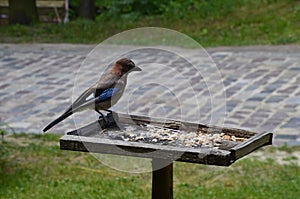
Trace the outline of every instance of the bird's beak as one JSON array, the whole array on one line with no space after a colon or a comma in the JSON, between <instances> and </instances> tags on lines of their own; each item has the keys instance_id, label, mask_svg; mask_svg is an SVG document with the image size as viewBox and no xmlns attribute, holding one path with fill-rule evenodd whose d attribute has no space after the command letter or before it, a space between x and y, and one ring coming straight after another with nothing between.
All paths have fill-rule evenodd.
<instances>
[{"instance_id":1,"label":"bird's beak","mask_svg":"<svg viewBox=\"0 0 300 199\"><path fill-rule=\"evenodd\" d=\"M142 71L142 69L136 66L130 71Z\"/></svg>"}]
</instances>

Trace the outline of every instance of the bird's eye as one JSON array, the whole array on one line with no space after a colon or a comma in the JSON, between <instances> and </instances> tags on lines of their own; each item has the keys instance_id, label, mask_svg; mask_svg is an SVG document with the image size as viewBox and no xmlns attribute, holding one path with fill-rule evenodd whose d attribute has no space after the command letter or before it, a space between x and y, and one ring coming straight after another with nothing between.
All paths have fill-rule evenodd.
<instances>
[{"instance_id":1,"label":"bird's eye","mask_svg":"<svg viewBox=\"0 0 300 199\"><path fill-rule=\"evenodd\" d=\"M130 66L133 67L134 65L134 63L132 62L130 62Z\"/></svg>"}]
</instances>

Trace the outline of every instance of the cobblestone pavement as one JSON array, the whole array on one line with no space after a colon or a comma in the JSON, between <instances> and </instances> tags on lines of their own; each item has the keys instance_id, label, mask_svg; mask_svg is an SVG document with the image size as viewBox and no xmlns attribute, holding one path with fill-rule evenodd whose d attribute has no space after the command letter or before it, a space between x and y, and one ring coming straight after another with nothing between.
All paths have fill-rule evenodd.
<instances>
[{"instance_id":1,"label":"cobblestone pavement","mask_svg":"<svg viewBox=\"0 0 300 199\"><path fill-rule=\"evenodd\" d=\"M179 48L140 48L136 50L133 46L101 46L90 53L95 46L91 45L44 44L22 45L0 44L0 105L0 113L1 128L10 131L39 133L44 126L61 113L71 102L73 98L94 82L114 59L122 54L132 58L144 71L130 74L126 92L118 104L113 107L114 111L127 112L134 114L142 114L151 116L187 120L209 124L240 128L259 132L268 131L275 133L274 144L300 145L300 46L264 46L242 47L223 47L206 49L212 60L203 51ZM63 132L76 127L75 123L79 125L92 121L91 116L96 117L96 113L87 111L64 121L52 129L53 132Z\"/></svg>"}]
</instances>

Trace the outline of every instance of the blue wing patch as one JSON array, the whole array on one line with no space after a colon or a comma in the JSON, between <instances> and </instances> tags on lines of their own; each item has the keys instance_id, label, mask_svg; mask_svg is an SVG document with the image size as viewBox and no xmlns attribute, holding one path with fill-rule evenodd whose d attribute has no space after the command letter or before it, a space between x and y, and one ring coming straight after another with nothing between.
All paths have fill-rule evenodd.
<instances>
[{"instance_id":1,"label":"blue wing patch","mask_svg":"<svg viewBox=\"0 0 300 199\"><path fill-rule=\"evenodd\" d=\"M102 102L109 99L117 93L120 89L118 88L110 88L105 90L100 94L101 95L97 98L101 101L99 102Z\"/></svg>"}]
</instances>

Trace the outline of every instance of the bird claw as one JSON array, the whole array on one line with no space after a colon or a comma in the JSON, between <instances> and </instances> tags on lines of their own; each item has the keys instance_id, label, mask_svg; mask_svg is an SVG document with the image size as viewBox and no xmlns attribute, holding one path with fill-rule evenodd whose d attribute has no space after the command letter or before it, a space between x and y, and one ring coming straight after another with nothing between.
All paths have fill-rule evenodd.
<instances>
[{"instance_id":1,"label":"bird claw","mask_svg":"<svg viewBox=\"0 0 300 199\"><path fill-rule=\"evenodd\" d=\"M98 119L101 120L102 118L106 125L107 123L108 125L108 121L106 117L102 115L100 115Z\"/></svg>"},{"instance_id":2,"label":"bird claw","mask_svg":"<svg viewBox=\"0 0 300 199\"><path fill-rule=\"evenodd\" d=\"M105 116L99 111L98 113L100 114L98 120L99 123L102 128L105 128L109 126L110 124L110 123L107 117ZM102 121L104 122L101 122Z\"/></svg>"},{"instance_id":3,"label":"bird claw","mask_svg":"<svg viewBox=\"0 0 300 199\"><path fill-rule=\"evenodd\" d=\"M106 128L110 126L114 123L111 118L112 118L113 111L109 110L104 110L108 112L108 113L105 117L104 114L99 111L96 111L99 113L99 117L98 121L100 125L102 128Z\"/></svg>"}]
</instances>

